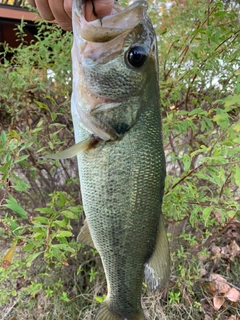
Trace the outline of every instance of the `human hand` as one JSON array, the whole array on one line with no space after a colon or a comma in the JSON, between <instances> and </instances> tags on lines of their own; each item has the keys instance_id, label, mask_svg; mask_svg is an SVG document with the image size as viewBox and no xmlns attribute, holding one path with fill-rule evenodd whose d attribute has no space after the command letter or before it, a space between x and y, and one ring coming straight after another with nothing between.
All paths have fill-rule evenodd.
<instances>
[{"instance_id":1,"label":"human hand","mask_svg":"<svg viewBox=\"0 0 240 320\"><path fill-rule=\"evenodd\" d=\"M34 7L37 7L38 11L42 18L46 20L51 21L55 20L62 28L67 31L72 30L72 0L28 0L29 4ZM96 19L110 14L113 8L114 0L87 0L85 7L85 18L88 22Z\"/></svg>"}]
</instances>

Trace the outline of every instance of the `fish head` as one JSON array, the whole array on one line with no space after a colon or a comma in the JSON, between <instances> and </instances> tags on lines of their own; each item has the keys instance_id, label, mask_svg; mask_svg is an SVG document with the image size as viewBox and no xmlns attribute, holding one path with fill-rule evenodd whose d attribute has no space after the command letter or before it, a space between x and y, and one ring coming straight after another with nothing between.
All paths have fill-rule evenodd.
<instances>
[{"instance_id":1,"label":"fish head","mask_svg":"<svg viewBox=\"0 0 240 320\"><path fill-rule=\"evenodd\" d=\"M91 133L105 140L114 140L120 137L132 128L150 100L155 99L158 103L158 69L156 37L151 23L147 15L147 2L143 0L138 0L125 9L116 2L111 15L89 22L85 18L85 5L81 1L74 4L73 15L73 21L74 43L72 51L73 71L76 75L73 79L73 86L74 102L81 121Z\"/></svg>"}]
</instances>

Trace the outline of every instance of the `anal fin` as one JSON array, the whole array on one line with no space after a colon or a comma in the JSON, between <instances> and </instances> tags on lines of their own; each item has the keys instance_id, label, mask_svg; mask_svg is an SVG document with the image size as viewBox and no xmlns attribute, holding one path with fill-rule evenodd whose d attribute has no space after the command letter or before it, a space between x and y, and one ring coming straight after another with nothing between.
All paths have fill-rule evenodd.
<instances>
[{"instance_id":1,"label":"anal fin","mask_svg":"<svg viewBox=\"0 0 240 320\"><path fill-rule=\"evenodd\" d=\"M87 220L85 220L84 223L83 227L82 227L80 232L77 237L77 242L87 245L93 248L95 248L95 246L92 239L88 225Z\"/></svg>"},{"instance_id":2,"label":"anal fin","mask_svg":"<svg viewBox=\"0 0 240 320\"><path fill-rule=\"evenodd\" d=\"M153 291L158 289L164 286L169 279L170 269L170 257L169 248L166 231L163 221L162 214L161 214L155 248L153 253L147 264L145 266L145 278L148 288Z\"/></svg>"}]
</instances>

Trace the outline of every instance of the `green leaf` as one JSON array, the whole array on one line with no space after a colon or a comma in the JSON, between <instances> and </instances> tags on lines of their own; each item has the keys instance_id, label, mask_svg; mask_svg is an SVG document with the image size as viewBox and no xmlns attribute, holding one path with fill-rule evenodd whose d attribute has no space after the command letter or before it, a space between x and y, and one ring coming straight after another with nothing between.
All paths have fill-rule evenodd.
<instances>
[{"instance_id":1,"label":"green leaf","mask_svg":"<svg viewBox=\"0 0 240 320\"><path fill-rule=\"evenodd\" d=\"M182 161L183 159L184 169L185 171L189 171L191 163L191 159L188 155L188 154L185 153L183 156L183 157Z\"/></svg>"},{"instance_id":2,"label":"green leaf","mask_svg":"<svg viewBox=\"0 0 240 320\"><path fill-rule=\"evenodd\" d=\"M10 226L10 230L14 231L16 235L17 234L19 234L15 231L19 228L19 225L11 218L6 218L6 219Z\"/></svg>"},{"instance_id":3,"label":"green leaf","mask_svg":"<svg viewBox=\"0 0 240 320\"><path fill-rule=\"evenodd\" d=\"M23 251L24 251L28 252L29 250L29 252L33 250L35 247L35 245L33 244L29 244L31 243L27 244L23 247Z\"/></svg>"},{"instance_id":4,"label":"green leaf","mask_svg":"<svg viewBox=\"0 0 240 320\"><path fill-rule=\"evenodd\" d=\"M50 111L49 107L45 104L39 101L35 100L33 101L38 105L40 109L44 109Z\"/></svg>"},{"instance_id":5,"label":"green leaf","mask_svg":"<svg viewBox=\"0 0 240 320\"><path fill-rule=\"evenodd\" d=\"M28 256L26 260L27 260L26 266L29 268L32 264L35 259L44 252L42 251L34 253L29 256Z\"/></svg>"},{"instance_id":6,"label":"green leaf","mask_svg":"<svg viewBox=\"0 0 240 320\"><path fill-rule=\"evenodd\" d=\"M59 193L59 201L57 201L57 205L60 207L64 207L66 203L66 197L65 193L61 193L63 192Z\"/></svg>"},{"instance_id":7,"label":"green leaf","mask_svg":"<svg viewBox=\"0 0 240 320\"><path fill-rule=\"evenodd\" d=\"M101 303L105 300L106 296L107 295L104 295L100 297L98 296L94 296L95 301L99 303Z\"/></svg>"},{"instance_id":8,"label":"green leaf","mask_svg":"<svg viewBox=\"0 0 240 320\"><path fill-rule=\"evenodd\" d=\"M47 225L49 225L49 219L41 216L36 216L38 217L34 217L32 221L33 221L33 223L39 222L40 223Z\"/></svg>"},{"instance_id":9,"label":"green leaf","mask_svg":"<svg viewBox=\"0 0 240 320\"><path fill-rule=\"evenodd\" d=\"M53 226L60 226L62 228L66 228L67 226L67 222L63 220L56 220L53 222Z\"/></svg>"},{"instance_id":10,"label":"green leaf","mask_svg":"<svg viewBox=\"0 0 240 320\"><path fill-rule=\"evenodd\" d=\"M68 210L65 210L61 212L63 216L69 219L76 219L81 212L77 214L73 212Z\"/></svg>"},{"instance_id":11,"label":"green leaf","mask_svg":"<svg viewBox=\"0 0 240 320\"><path fill-rule=\"evenodd\" d=\"M14 162L17 163L26 159L30 156L28 155L21 155L23 156L19 156L17 160Z\"/></svg>"},{"instance_id":12,"label":"green leaf","mask_svg":"<svg viewBox=\"0 0 240 320\"><path fill-rule=\"evenodd\" d=\"M36 208L35 211L42 212L40 213L47 214L53 214L57 212L51 208Z\"/></svg>"},{"instance_id":13,"label":"green leaf","mask_svg":"<svg viewBox=\"0 0 240 320\"><path fill-rule=\"evenodd\" d=\"M201 217L206 226L209 219L211 213L213 209L213 208L211 205L210 207L206 207L203 211L202 213L202 217Z\"/></svg>"},{"instance_id":14,"label":"green leaf","mask_svg":"<svg viewBox=\"0 0 240 320\"><path fill-rule=\"evenodd\" d=\"M17 177L15 177L15 185L12 186L12 188L18 191L25 192L31 187L21 179Z\"/></svg>"},{"instance_id":15,"label":"green leaf","mask_svg":"<svg viewBox=\"0 0 240 320\"><path fill-rule=\"evenodd\" d=\"M79 214L83 211L83 207L80 205L76 206L72 206L67 209L74 213Z\"/></svg>"},{"instance_id":16,"label":"green leaf","mask_svg":"<svg viewBox=\"0 0 240 320\"><path fill-rule=\"evenodd\" d=\"M7 135L6 135L5 131L2 131L1 136L1 141L4 146L5 144L7 139Z\"/></svg>"},{"instance_id":17,"label":"green leaf","mask_svg":"<svg viewBox=\"0 0 240 320\"><path fill-rule=\"evenodd\" d=\"M4 204L3 206L10 209L11 210L19 215L23 218L25 219L28 218L27 213L18 203L17 201L12 195L8 194L7 204Z\"/></svg>"},{"instance_id":18,"label":"green leaf","mask_svg":"<svg viewBox=\"0 0 240 320\"><path fill-rule=\"evenodd\" d=\"M56 237L58 238L63 237L71 237L72 236L72 232L63 230L61 230L57 233Z\"/></svg>"},{"instance_id":19,"label":"green leaf","mask_svg":"<svg viewBox=\"0 0 240 320\"><path fill-rule=\"evenodd\" d=\"M57 119L57 114L55 112L51 112L51 117L52 121L55 121L56 117Z\"/></svg>"},{"instance_id":20,"label":"green leaf","mask_svg":"<svg viewBox=\"0 0 240 320\"><path fill-rule=\"evenodd\" d=\"M227 114L226 114L220 113L222 114L218 114L213 117L213 119L218 125L224 129L226 129L228 127L229 123L229 119Z\"/></svg>"},{"instance_id":21,"label":"green leaf","mask_svg":"<svg viewBox=\"0 0 240 320\"><path fill-rule=\"evenodd\" d=\"M239 121L235 124L234 124L233 128L236 132L240 132L240 121Z\"/></svg>"},{"instance_id":22,"label":"green leaf","mask_svg":"<svg viewBox=\"0 0 240 320\"><path fill-rule=\"evenodd\" d=\"M240 95L232 95L234 96L230 96L227 98L224 106L227 107L237 104L238 105L240 105Z\"/></svg>"},{"instance_id":23,"label":"green leaf","mask_svg":"<svg viewBox=\"0 0 240 320\"><path fill-rule=\"evenodd\" d=\"M235 179L236 183L240 188L240 166L237 166L236 168L235 175Z\"/></svg>"},{"instance_id":24,"label":"green leaf","mask_svg":"<svg viewBox=\"0 0 240 320\"><path fill-rule=\"evenodd\" d=\"M66 251L68 251L74 253L75 253L75 250L69 246L64 244L54 244L50 246L53 248L58 249L60 249Z\"/></svg>"}]
</instances>

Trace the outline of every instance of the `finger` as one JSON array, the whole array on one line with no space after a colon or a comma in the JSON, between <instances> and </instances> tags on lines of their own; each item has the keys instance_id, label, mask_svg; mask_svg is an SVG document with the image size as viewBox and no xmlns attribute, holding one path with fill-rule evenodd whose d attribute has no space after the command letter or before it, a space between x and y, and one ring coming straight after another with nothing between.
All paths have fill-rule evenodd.
<instances>
[{"instance_id":1,"label":"finger","mask_svg":"<svg viewBox=\"0 0 240 320\"><path fill-rule=\"evenodd\" d=\"M28 0L29 5L33 7L36 7L35 1L33 0Z\"/></svg>"},{"instance_id":2,"label":"finger","mask_svg":"<svg viewBox=\"0 0 240 320\"><path fill-rule=\"evenodd\" d=\"M68 21L64 21L64 23L60 22L58 22L62 29L66 31L71 31L72 29L72 21L69 17L68 19L69 19Z\"/></svg>"},{"instance_id":3,"label":"finger","mask_svg":"<svg viewBox=\"0 0 240 320\"><path fill-rule=\"evenodd\" d=\"M36 0L36 5L39 12L42 18L44 18L46 20L50 21L54 20L54 16L49 5L49 2L45 0Z\"/></svg>"},{"instance_id":4,"label":"finger","mask_svg":"<svg viewBox=\"0 0 240 320\"><path fill-rule=\"evenodd\" d=\"M88 21L92 21L110 14L112 10L114 4L114 0L88 0L86 4L85 5L85 19Z\"/></svg>"},{"instance_id":5,"label":"finger","mask_svg":"<svg viewBox=\"0 0 240 320\"><path fill-rule=\"evenodd\" d=\"M72 18L72 0L64 0L64 9L66 13L67 13L70 18Z\"/></svg>"},{"instance_id":6,"label":"finger","mask_svg":"<svg viewBox=\"0 0 240 320\"><path fill-rule=\"evenodd\" d=\"M111 14L113 8L114 2L114 0L94 0L95 12L97 13L98 17L98 18L106 16Z\"/></svg>"},{"instance_id":7,"label":"finger","mask_svg":"<svg viewBox=\"0 0 240 320\"><path fill-rule=\"evenodd\" d=\"M65 10L64 5L64 1L62 0L57 0L59 1L53 0L49 0L49 4L51 11L53 14L56 20L59 24L64 30L71 30L71 28L72 24L71 19Z\"/></svg>"}]
</instances>

